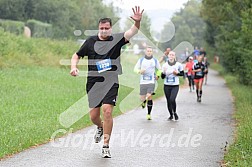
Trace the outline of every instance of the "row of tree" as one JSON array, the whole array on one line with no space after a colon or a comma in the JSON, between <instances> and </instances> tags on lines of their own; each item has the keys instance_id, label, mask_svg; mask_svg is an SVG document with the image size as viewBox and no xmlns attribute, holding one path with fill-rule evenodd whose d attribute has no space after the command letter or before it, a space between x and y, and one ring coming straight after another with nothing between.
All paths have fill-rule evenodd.
<instances>
[{"instance_id":1,"label":"row of tree","mask_svg":"<svg viewBox=\"0 0 252 167\"><path fill-rule=\"evenodd\" d=\"M113 31L117 32L121 31L119 24L115 24L119 19L119 15L120 9L113 6L114 3L106 4L101 0L74 0L70 1L60 0L11 0L0 0L0 19L4 19L20 21L27 22L27 20L37 20L42 22L47 23L52 25L53 33L53 38L75 38L73 31L77 30L81 30L83 32L86 30L96 30L98 25L98 20L103 17L111 17L113 24ZM147 36L151 39L150 30L150 26L151 22L149 17L144 13L141 30ZM128 21L127 25L124 27L129 28L133 23ZM82 36L82 38L86 38L86 36Z\"/></svg>"},{"instance_id":2,"label":"row of tree","mask_svg":"<svg viewBox=\"0 0 252 167\"><path fill-rule=\"evenodd\" d=\"M202 15L207 24L206 40L211 46L217 50L223 61L222 63L227 71L232 73L237 74L240 82L247 85L252 85L252 74L251 76L252 67L252 21L251 17L252 13L252 5L251 0L221 0L223 1L215 0L203 0L202 3L203 4L201 12Z\"/></svg>"},{"instance_id":3,"label":"row of tree","mask_svg":"<svg viewBox=\"0 0 252 167\"><path fill-rule=\"evenodd\" d=\"M168 47L175 48L180 43L184 41L188 41L189 42L194 46L200 47L204 47L205 43L204 37L206 28L206 25L204 21L200 15L201 4L199 1L195 0L191 0L184 4L184 8L181 8L180 11L176 12L171 19L171 23L169 23L165 24L161 34L162 41L164 41L169 37L166 37L172 33L170 32L172 28L171 24L175 25L175 32L174 37L170 40L160 45L164 49Z\"/></svg>"},{"instance_id":4,"label":"row of tree","mask_svg":"<svg viewBox=\"0 0 252 167\"><path fill-rule=\"evenodd\" d=\"M5 19L21 21L26 22L27 20L34 19L46 23L53 25L53 38L73 38L74 36L73 34L74 30L97 29L97 21L100 17L109 16L114 18L112 19L118 19L116 9L111 5L106 5L100 0L73 0L71 1L59 0L0 0L0 18Z\"/></svg>"},{"instance_id":5,"label":"row of tree","mask_svg":"<svg viewBox=\"0 0 252 167\"><path fill-rule=\"evenodd\" d=\"M221 1L217 0L204 0L200 1L196 0L189 0L179 12L175 13L171 20L175 27L176 32L173 38L169 41L161 44L164 50L167 47L175 48L181 41L188 41L194 46L205 47L209 49L208 51L218 55L225 70L236 75L241 83L247 85L252 85L252 77L251 73L252 69L252 21L251 17L252 13L252 5L251 0L242 0L244 1L236 0L225 0ZM167 23L163 29L161 37L166 38L166 36L170 34L170 23Z\"/></svg>"}]
</instances>

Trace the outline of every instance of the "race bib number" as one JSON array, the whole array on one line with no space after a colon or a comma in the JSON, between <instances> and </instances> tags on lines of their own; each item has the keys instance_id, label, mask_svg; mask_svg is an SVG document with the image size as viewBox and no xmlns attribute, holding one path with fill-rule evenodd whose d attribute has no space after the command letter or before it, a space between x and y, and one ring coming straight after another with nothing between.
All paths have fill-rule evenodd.
<instances>
[{"instance_id":1,"label":"race bib number","mask_svg":"<svg viewBox=\"0 0 252 167\"><path fill-rule=\"evenodd\" d=\"M150 75L143 75L143 80L152 80L152 76Z\"/></svg>"},{"instance_id":2,"label":"race bib number","mask_svg":"<svg viewBox=\"0 0 252 167\"><path fill-rule=\"evenodd\" d=\"M174 83L175 81L175 77L167 77L166 79L167 83Z\"/></svg>"},{"instance_id":3,"label":"race bib number","mask_svg":"<svg viewBox=\"0 0 252 167\"><path fill-rule=\"evenodd\" d=\"M102 72L110 70L112 68L111 65L111 59L107 59L103 60L96 62L97 70L98 68L98 73L102 73Z\"/></svg>"},{"instance_id":4,"label":"race bib number","mask_svg":"<svg viewBox=\"0 0 252 167\"><path fill-rule=\"evenodd\" d=\"M203 72L201 71L196 73L198 77L199 76L203 76Z\"/></svg>"}]
</instances>

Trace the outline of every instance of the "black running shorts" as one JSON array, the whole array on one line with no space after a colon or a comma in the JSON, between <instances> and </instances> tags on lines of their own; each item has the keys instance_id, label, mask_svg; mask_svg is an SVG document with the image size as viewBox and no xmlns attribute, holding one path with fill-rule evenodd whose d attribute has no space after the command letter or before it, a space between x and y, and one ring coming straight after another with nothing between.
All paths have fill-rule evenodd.
<instances>
[{"instance_id":1,"label":"black running shorts","mask_svg":"<svg viewBox=\"0 0 252 167\"><path fill-rule=\"evenodd\" d=\"M104 104L110 104L115 106L118 94L119 84L115 83L111 86L102 84L102 82L88 82L86 85L86 91L88 95L88 99L89 105L90 108L94 108L101 107L103 103ZM96 83L96 87L95 85Z\"/></svg>"}]
</instances>

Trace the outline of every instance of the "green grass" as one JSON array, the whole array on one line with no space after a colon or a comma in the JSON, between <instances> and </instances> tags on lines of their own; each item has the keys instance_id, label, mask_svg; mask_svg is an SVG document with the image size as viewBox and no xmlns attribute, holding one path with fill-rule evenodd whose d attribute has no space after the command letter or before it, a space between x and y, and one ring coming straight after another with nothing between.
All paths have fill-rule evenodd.
<instances>
[{"instance_id":1,"label":"green grass","mask_svg":"<svg viewBox=\"0 0 252 167\"><path fill-rule=\"evenodd\" d=\"M228 149L227 153L225 155L224 159L226 166L231 166L229 167L238 166L243 167L247 166L251 166L252 162L252 143L251 145L252 137L252 87L250 86L246 86L241 84L237 82L237 77L229 74L225 73L222 67L216 64L213 68L220 70L225 79L228 86L231 90L234 97L235 110L234 117L236 121L237 124L236 129L234 136L234 143L231 144Z\"/></svg>"},{"instance_id":2,"label":"green grass","mask_svg":"<svg viewBox=\"0 0 252 167\"><path fill-rule=\"evenodd\" d=\"M45 67L31 67L27 68L7 69L0 71L1 84L1 90L0 88L1 95L0 100L1 104L0 119L0 131L1 135L0 140L0 149L1 147L0 157L17 152L34 145L43 143L48 141L53 131L54 131L61 127L58 120L59 114L78 99L83 96L84 92L83 90L85 82L85 78L73 78L68 74L70 70ZM84 123L88 118L83 118ZM76 127L80 126L77 122Z\"/></svg>"},{"instance_id":3,"label":"green grass","mask_svg":"<svg viewBox=\"0 0 252 167\"><path fill-rule=\"evenodd\" d=\"M18 66L24 67L31 66L55 66L60 67L59 61L64 58L68 58L80 47L73 41L59 41L47 39L31 38L25 38L22 36L18 36L5 32L4 33L0 28L0 69L17 67Z\"/></svg>"}]
</instances>

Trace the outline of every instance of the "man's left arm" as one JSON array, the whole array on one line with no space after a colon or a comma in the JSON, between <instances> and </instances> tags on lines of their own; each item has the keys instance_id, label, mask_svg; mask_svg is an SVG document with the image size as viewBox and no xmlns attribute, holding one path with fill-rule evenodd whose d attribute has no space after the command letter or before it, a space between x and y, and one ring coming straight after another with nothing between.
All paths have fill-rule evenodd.
<instances>
[{"instance_id":1,"label":"man's left arm","mask_svg":"<svg viewBox=\"0 0 252 167\"><path fill-rule=\"evenodd\" d=\"M128 30L124 33L124 37L129 41L131 37L132 37L136 34L137 34L140 27L140 23L142 16L142 14L144 10L143 9L140 13L140 8L139 6L135 6L135 10L133 7L132 9L133 13L134 13L132 17L131 15L131 19L135 20L134 21L134 25Z\"/></svg>"}]
</instances>

